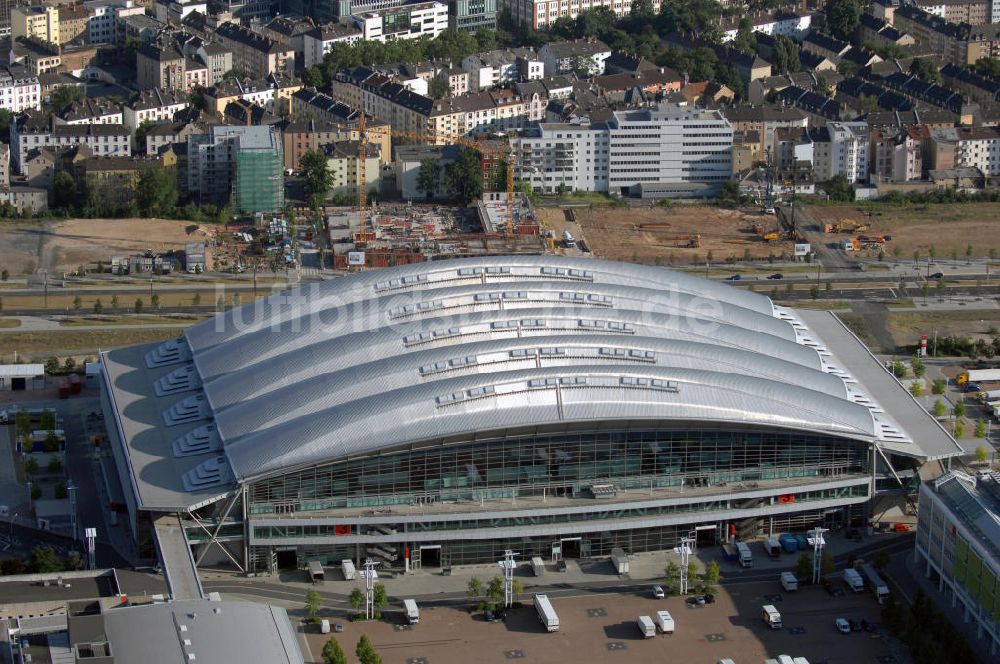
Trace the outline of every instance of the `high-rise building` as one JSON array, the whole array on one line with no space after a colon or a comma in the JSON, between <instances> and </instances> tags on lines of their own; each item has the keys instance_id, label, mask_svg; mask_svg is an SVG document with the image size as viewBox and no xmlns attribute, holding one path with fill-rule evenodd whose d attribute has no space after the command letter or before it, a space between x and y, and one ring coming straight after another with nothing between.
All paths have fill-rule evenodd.
<instances>
[{"instance_id":1,"label":"high-rise building","mask_svg":"<svg viewBox=\"0 0 1000 664\"><path fill-rule=\"evenodd\" d=\"M458 31L475 32L482 30L491 31L497 28L497 0L449 0L449 27Z\"/></svg>"},{"instance_id":2,"label":"high-rise building","mask_svg":"<svg viewBox=\"0 0 1000 664\"><path fill-rule=\"evenodd\" d=\"M198 201L225 205L231 202L240 213L275 212L284 207L283 157L280 136L273 126L212 126L207 133L188 136L188 192Z\"/></svg>"}]
</instances>

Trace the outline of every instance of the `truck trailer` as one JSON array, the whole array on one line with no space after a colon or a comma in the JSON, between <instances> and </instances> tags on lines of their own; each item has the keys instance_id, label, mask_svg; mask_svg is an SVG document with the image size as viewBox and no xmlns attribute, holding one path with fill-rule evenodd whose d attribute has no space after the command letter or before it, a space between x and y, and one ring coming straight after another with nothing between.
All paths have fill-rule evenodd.
<instances>
[{"instance_id":1,"label":"truck trailer","mask_svg":"<svg viewBox=\"0 0 1000 664\"><path fill-rule=\"evenodd\" d=\"M346 559L341 561L341 568L344 579L350 581L356 579L356 569L354 564L352 560Z\"/></svg>"},{"instance_id":2,"label":"truck trailer","mask_svg":"<svg viewBox=\"0 0 1000 664\"><path fill-rule=\"evenodd\" d=\"M656 613L656 619L657 625L660 631L665 634L673 634L675 629L675 623L669 611L661 610Z\"/></svg>"},{"instance_id":3,"label":"truck trailer","mask_svg":"<svg viewBox=\"0 0 1000 664\"><path fill-rule=\"evenodd\" d=\"M655 637L656 631L656 626L650 616L640 615L637 619L636 623L639 630L643 637L644 638L650 638Z\"/></svg>"},{"instance_id":4,"label":"truck trailer","mask_svg":"<svg viewBox=\"0 0 1000 664\"><path fill-rule=\"evenodd\" d=\"M419 609L415 600L411 599L404 599L403 604L404 610L408 621L411 625L419 623Z\"/></svg>"},{"instance_id":5,"label":"truck trailer","mask_svg":"<svg viewBox=\"0 0 1000 664\"><path fill-rule=\"evenodd\" d=\"M768 556L773 557L780 557L781 551L781 546L777 539L769 537L762 543Z\"/></svg>"},{"instance_id":6,"label":"truck trailer","mask_svg":"<svg viewBox=\"0 0 1000 664\"><path fill-rule=\"evenodd\" d=\"M548 632L555 632L559 630L559 618L546 594L535 594L533 602L538 616L542 624Z\"/></svg>"},{"instance_id":7,"label":"truck trailer","mask_svg":"<svg viewBox=\"0 0 1000 664\"><path fill-rule=\"evenodd\" d=\"M882 604L888 596L890 592L888 586L875 569L870 563L864 563L860 565L861 571L868 586L872 591L879 603Z\"/></svg>"},{"instance_id":8,"label":"truck trailer","mask_svg":"<svg viewBox=\"0 0 1000 664\"><path fill-rule=\"evenodd\" d=\"M772 605L762 605L762 618L765 624L772 630L780 630L782 627L782 620L780 612Z\"/></svg>"},{"instance_id":9,"label":"truck trailer","mask_svg":"<svg viewBox=\"0 0 1000 664\"><path fill-rule=\"evenodd\" d=\"M982 370L968 370L960 373L956 380L957 384L962 385L969 383L973 383L995 381L1000 381L1000 369L984 369Z\"/></svg>"},{"instance_id":10,"label":"truck trailer","mask_svg":"<svg viewBox=\"0 0 1000 664\"><path fill-rule=\"evenodd\" d=\"M753 562L752 553L748 545L742 542L738 542L736 545L738 560L741 567L748 568L753 566Z\"/></svg>"},{"instance_id":11,"label":"truck trailer","mask_svg":"<svg viewBox=\"0 0 1000 664\"><path fill-rule=\"evenodd\" d=\"M798 588L798 580L794 573L790 572L782 572L780 576L780 581L782 586L786 592L795 592Z\"/></svg>"},{"instance_id":12,"label":"truck trailer","mask_svg":"<svg viewBox=\"0 0 1000 664\"><path fill-rule=\"evenodd\" d=\"M538 577L543 575L545 572L545 568L543 559L537 556L531 558L531 566L534 576Z\"/></svg>"},{"instance_id":13,"label":"truck trailer","mask_svg":"<svg viewBox=\"0 0 1000 664\"><path fill-rule=\"evenodd\" d=\"M617 574L621 575L629 573L629 560L628 556L623 549L617 547L612 549L611 554L611 562L615 569Z\"/></svg>"},{"instance_id":14,"label":"truck trailer","mask_svg":"<svg viewBox=\"0 0 1000 664\"><path fill-rule=\"evenodd\" d=\"M850 587L853 592L858 593L864 591L864 583L860 574L854 568L848 568L844 570L843 577L846 585Z\"/></svg>"}]
</instances>

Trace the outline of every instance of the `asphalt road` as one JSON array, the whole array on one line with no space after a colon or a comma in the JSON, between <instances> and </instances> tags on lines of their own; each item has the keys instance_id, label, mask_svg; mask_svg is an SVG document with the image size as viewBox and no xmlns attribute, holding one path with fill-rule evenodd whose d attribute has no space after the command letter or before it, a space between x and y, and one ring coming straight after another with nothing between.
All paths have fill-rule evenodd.
<instances>
[{"instance_id":1,"label":"asphalt road","mask_svg":"<svg viewBox=\"0 0 1000 664\"><path fill-rule=\"evenodd\" d=\"M258 598L267 601L302 602L304 594L299 588L259 579L203 581L205 592L218 592ZM592 594L647 592L650 585L649 579L638 583L626 578L570 584L531 585L530 592L542 592L552 597L573 597ZM850 552L834 556L834 562L839 567L846 565L848 558L866 557L882 548L892 553L914 549L914 536L910 534L895 538L887 544L877 541L858 547ZM780 571L794 571L794 564L784 568L741 571L739 575L725 577L722 581L723 587L765 581L773 581ZM470 603L464 591L432 594L407 596L426 606L461 606ZM352 608L345 595L316 588L327 608L344 610ZM401 601L401 597L390 597L390 601ZM555 573L547 577L559 576Z\"/></svg>"}]
</instances>

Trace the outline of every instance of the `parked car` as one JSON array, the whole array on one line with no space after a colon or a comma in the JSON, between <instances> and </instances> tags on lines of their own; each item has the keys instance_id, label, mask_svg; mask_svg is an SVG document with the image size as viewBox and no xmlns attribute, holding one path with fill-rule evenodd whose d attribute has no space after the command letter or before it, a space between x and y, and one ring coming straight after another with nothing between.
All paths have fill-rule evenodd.
<instances>
[{"instance_id":1,"label":"parked car","mask_svg":"<svg viewBox=\"0 0 1000 664\"><path fill-rule=\"evenodd\" d=\"M484 619L488 622L497 622L499 619L497 613L491 610L484 611Z\"/></svg>"},{"instance_id":2,"label":"parked car","mask_svg":"<svg viewBox=\"0 0 1000 664\"><path fill-rule=\"evenodd\" d=\"M843 618L836 618L835 623L836 629L843 634L849 634L851 631L851 626L849 621Z\"/></svg>"},{"instance_id":3,"label":"parked car","mask_svg":"<svg viewBox=\"0 0 1000 664\"><path fill-rule=\"evenodd\" d=\"M783 274L781 273L775 273L768 276L767 279L772 280L778 280L783 279Z\"/></svg>"},{"instance_id":4,"label":"parked car","mask_svg":"<svg viewBox=\"0 0 1000 664\"><path fill-rule=\"evenodd\" d=\"M907 532L911 531L912 527L908 524L902 523L894 523L892 530L895 532Z\"/></svg>"},{"instance_id":5,"label":"parked car","mask_svg":"<svg viewBox=\"0 0 1000 664\"><path fill-rule=\"evenodd\" d=\"M726 278L727 281L740 281L742 278L740 274L734 274Z\"/></svg>"},{"instance_id":6,"label":"parked car","mask_svg":"<svg viewBox=\"0 0 1000 664\"><path fill-rule=\"evenodd\" d=\"M687 605L693 607L697 607L704 606L706 602L704 596L699 595L689 597L685 600Z\"/></svg>"},{"instance_id":7,"label":"parked car","mask_svg":"<svg viewBox=\"0 0 1000 664\"><path fill-rule=\"evenodd\" d=\"M653 597L657 599L665 599L665 593L662 587L657 585L658 586L653 586L652 591Z\"/></svg>"},{"instance_id":8,"label":"parked car","mask_svg":"<svg viewBox=\"0 0 1000 664\"><path fill-rule=\"evenodd\" d=\"M851 630L855 632L860 632L862 629L860 622L853 619L849 619L848 623L849 622Z\"/></svg>"},{"instance_id":9,"label":"parked car","mask_svg":"<svg viewBox=\"0 0 1000 664\"><path fill-rule=\"evenodd\" d=\"M941 279L945 276L940 272L936 272L928 276L931 279Z\"/></svg>"},{"instance_id":10,"label":"parked car","mask_svg":"<svg viewBox=\"0 0 1000 664\"><path fill-rule=\"evenodd\" d=\"M715 598L714 594L710 593L705 593L703 596L704 602L707 604L711 604L715 602Z\"/></svg>"}]
</instances>

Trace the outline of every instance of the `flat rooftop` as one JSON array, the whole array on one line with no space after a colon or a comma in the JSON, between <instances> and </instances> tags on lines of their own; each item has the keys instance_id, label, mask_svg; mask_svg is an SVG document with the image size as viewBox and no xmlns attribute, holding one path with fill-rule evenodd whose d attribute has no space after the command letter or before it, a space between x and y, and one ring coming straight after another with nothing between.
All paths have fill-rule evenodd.
<instances>
[{"instance_id":1,"label":"flat rooftop","mask_svg":"<svg viewBox=\"0 0 1000 664\"><path fill-rule=\"evenodd\" d=\"M796 310L797 315L822 342L865 391L873 397L887 414L904 428L911 441L899 442L882 440L877 443L884 450L896 454L930 460L935 460L963 455L964 451L946 430L910 394L906 387L891 374L882 361L875 357L867 348L831 311Z\"/></svg>"},{"instance_id":2,"label":"flat rooftop","mask_svg":"<svg viewBox=\"0 0 1000 664\"><path fill-rule=\"evenodd\" d=\"M166 592L166 583L163 576L127 570L113 570L109 569L90 572L58 573L0 577L0 604L9 604L92 599L115 597L120 594L133 595L143 595L162 594ZM60 587L56 581L61 577L65 585Z\"/></svg>"}]
</instances>

